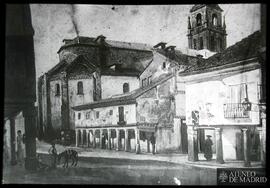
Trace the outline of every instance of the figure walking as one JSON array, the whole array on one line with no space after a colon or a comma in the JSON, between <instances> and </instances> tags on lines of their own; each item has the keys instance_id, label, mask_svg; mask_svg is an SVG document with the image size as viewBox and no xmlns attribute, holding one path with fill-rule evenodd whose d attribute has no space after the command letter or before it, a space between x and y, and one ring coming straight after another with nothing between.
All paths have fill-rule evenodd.
<instances>
[{"instance_id":1,"label":"figure walking","mask_svg":"<svg viewBox=\"0 0 270 188\"><path fill-rule=\"evenodd\" d=\"M207 139L205 141L205 149L204 153L205 152L204 156L208 161L212 159L213 154L212 147L213 143L211 139L210 140L211 135L207 135Z\"/></svg>"},{"instance_id":2,"label":"figure walking","mask_svg":"<svg viewBox=\"0 0 270 188\"><path fill-rule=\"evenodd\" d=\"M152 145L152 153L154 156L155 152L155 148L156 140L153 132L150 138L150 141Z\"/></svg>"},{"instance_id":3,"label":"figure walking","mask_svg":"<svg viewBox=\"0 0 270 188\"><path fill-rule=\"evenodd\" d=\"M56 168L57 158L57 151L55 147L55 143L52 143L50 148L48 152L51 156L51 158L52 164L51 166L54 170Z\"/></svg>"},{"instance_id":4,"label":"figure walking","mask_svg":"<svg viewBox=\"0 0 270 188\"><path fill-rule=\"evenodd\" d=\"M23 137L21 133L21 130L18 130L17 133L17 161L19 165L23 165L23 158L24 160L23 149L22 143L23 141Z\"/></svg>"}]
</instances>

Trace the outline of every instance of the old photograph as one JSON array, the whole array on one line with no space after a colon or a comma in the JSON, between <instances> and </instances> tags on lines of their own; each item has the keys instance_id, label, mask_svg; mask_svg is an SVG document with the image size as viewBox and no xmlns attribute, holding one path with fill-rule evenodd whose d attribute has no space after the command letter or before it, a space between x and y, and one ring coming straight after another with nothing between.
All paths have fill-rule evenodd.
<instances>
[{"instance_id":1,"label":"old photograph","mask_svg":"<svg viewBox=\"0 0 270 188\"><path fill-rule=\"evenodd\" d=\"M257 3L249 4L172 4L161 5L63 4L5 4L5 43L4 106L2 168L2 184L54 184L131 185L266 185L269 181L266 172L266 5Z\"/></svg>"}]
</instances>

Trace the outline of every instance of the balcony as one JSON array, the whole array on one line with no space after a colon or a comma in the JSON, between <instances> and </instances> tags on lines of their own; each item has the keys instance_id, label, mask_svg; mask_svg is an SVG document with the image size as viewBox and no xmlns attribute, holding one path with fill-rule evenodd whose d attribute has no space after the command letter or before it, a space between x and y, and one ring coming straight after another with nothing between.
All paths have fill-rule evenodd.
<instances>
[{"instance_id":1,"label":"balcony","mask_svg":"<svg viewBox=\"0 0 270 188\"><path fill-rule=\"evenodd\" d=\"M224 104L223 108L224 114L224 118L249 118L250 116L250 106L245 105L247 104L237 103L226 103L228 104Z\"/></svg>"}]
</instances>

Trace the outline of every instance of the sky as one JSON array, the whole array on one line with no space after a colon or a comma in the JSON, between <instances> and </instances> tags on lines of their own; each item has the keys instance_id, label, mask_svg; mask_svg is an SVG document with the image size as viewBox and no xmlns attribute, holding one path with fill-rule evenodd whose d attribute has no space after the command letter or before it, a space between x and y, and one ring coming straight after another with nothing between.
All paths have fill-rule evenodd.
<instances>
[{"instance_id":1,"label":"sky","mask_svg":"<svg viewBox=\"0 0 270 188\"><path fill-rule=\"evenodd\" d=\"M109 40L144 43L149 44L153 46L159 42L166 42L170 45L175 45L177 49L184 51L188 46L187 31L187 22L190 8L194 5L100 5L89 5L85 4L81 5L61 4L31 4L32 23L35 31L34 37L34 41L36 68L36 76L38 77L49 70L59 62L59 58L57 52L63 43L62 39L72 39L78 35L90 37L96 37L102 34ZM227 35L227 47L232 45L251 34L260 29L260 4L218 4L223 10L223 15L225 15Z\"/></svg>"}]
</instances>

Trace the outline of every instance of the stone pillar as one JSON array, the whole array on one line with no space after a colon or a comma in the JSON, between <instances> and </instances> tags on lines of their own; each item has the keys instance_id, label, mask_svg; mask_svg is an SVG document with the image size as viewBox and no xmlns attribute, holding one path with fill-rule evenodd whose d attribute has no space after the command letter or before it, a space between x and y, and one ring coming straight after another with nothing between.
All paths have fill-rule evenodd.
<instances>
[{"instance_id":1,"label":"stone pillar","mask_svg":"<svg viewBox=\"0 0 270 188\"><path fill-rule=\"evenodd\" d=\"M191 161L196 161L200 160L198 158L198 145L197 130L192 126L188 126L188 160Z\"/></svg>"},{"instance_id":2,"label":"stone pillar","mask_svg":"<svg viewBox=\"0 0 270 188\"><path fill-rule=\"evenodd\" d=\"M79 130L75 130L76 136L76 147L80 146L79 145Z\"/></svg>"},{"instance_id":3,"label":"stone pillar","mask_svg":"<svg viewBox=\"0 0 270 188\"><path fill-rule=\"evenodd\" d=\"M135 133L136 147L136 154L139 154L140 152L140 131L137 129L135 129Z\"/></svg>"},{"instance_id":4,"label":"stone pillar","mask_svg":"<svg viewBox=\"0 0 270 188\"><path fill-rule=\"evenodd\" d=\"M223 164L224 163L223 156L223 151L222 136L222 129L220 128L215 128L216 140L216 162L219 163Z\"/></svg>"},{"instance_id":5,"label":"stone pillar","mask_svg":"<svg viewBox=\"0 0 270 188\"><path fill-rule=\"evenodd\" d=\"M95 129L92 131L93 135L93 148L96 148L96 142Z\"/></svg>"},{"instance_id":6,"label":"stone pillar","mask_svg":"<svg viewBox=\"0 0 270 188\"><path fill-rule=\"evenodd\" d=\"M260 104L260 115L262 128L260 132L260 137L261 159L262 166L265 166L266 154L266 107L265 102L264 104Z\"/></svg>"},{"instance_id":7,"label":"stone pillar","mask_svg":"<svg viewBox=\"0 0 270 188\"><path fill-rule=\"evenodd\" d=\"M81 146L83 147L84 146L83 143L84 139L83 134L83 129L80 130L81 134Z\"/></svg>"},{"instance_id":8,"label":"stone pillar","mask_svg":"<svg viewBox=\"0 0 270 188\"><path fill-rule=\"evenodd\" d=\"M117 129L116 130L116 151L119 151L119 131L121 130Z\"/></svg>"},{"instance_id":9,"label":"stone pillar","mask_svg":"<svg viewBox=\"0 0 270 188\"><path fill-rule=\"evenodd\" d=\"M128 129L125 129L125 151L128 151L129 150L128 145L128 138L129 140L128 135Z\"/></svg>"},{"instance_id":10,"label":"stone pillar","mask_svg":"<svg viewBox=\"0 0 270 188\"><path fill-rule=\"evenodd\" d=\"M13 117L9 119L10 121L10 140L11 156L11 165L16 165L16 150L15 152L16 145L15 136L16 138L15 127L15 121L14 117Z\"/></svg>"},{"instance_id":11,"label":"stone pillar","mask_svg":"<svg viewBox=\"0 0 270 188\"><path fill-rule=\"evenodd\" d=\"M23 110L23 115L25 122L25 148L26 152L25 167L27 170L36 170L37 166L36 149L36 111L34 105L33 103L33 105L28 107Z\"/></svg>"},{"instance_id":12,"label":"stone pillar","mask_svg":"<svg viewBox=\"0 0 270 188\"><path fill-rule=\"evenodd\" d=\"M245 129L242 129L243 133L244 147L243 146L244 150L244 165L245 167L249 167L251 166L250 159L250 154L249 139L249 130L247 128L243 128Z\"/></svg>"},{"instance_id":13,"label":"stone pillar","mask_svg":"<svg viewBox=\"0 0 270 188\"><path fill-rule=\"evenodd\" d=\"M111 147L111 129L107 129L108 135L108 148L110 151Z\"/></svg>"}]
</instances>

